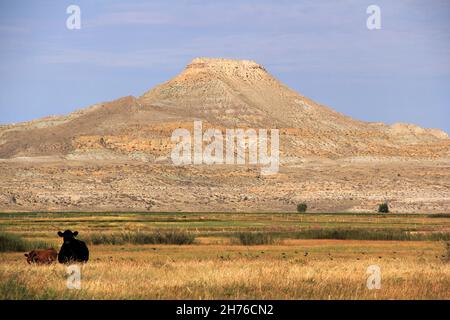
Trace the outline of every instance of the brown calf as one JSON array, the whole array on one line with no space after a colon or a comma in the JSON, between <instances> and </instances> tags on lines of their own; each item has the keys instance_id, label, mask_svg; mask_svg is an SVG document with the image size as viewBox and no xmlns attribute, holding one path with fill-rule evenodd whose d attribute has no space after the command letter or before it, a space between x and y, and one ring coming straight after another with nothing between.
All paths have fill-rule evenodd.
<instances>
[{"instance_id":1,"label":"brown calf","mask_svg":"<svg viewBox=\"0 0 450 320\"><path fill-rule=\"evenodd\" d=\"M31 263L42 264L50 264L56 261L57 255L57 251L52 248L48 248L50 249L33 250L28 253L24 254L27 258L27 261L30 265Z\"/></svg>"}]
</instances>

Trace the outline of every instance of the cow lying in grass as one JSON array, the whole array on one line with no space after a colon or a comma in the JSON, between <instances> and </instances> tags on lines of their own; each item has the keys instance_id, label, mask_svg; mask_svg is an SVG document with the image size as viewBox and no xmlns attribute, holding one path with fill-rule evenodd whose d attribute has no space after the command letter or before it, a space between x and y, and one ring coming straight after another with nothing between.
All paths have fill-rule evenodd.
<instances>
[{"instance_id":1,"label":"cow lying in grass","mask_svg":"<svg viewBox=\"0 0 450 320\"><path fill-rule=\"evenodd\" d=\"M60 263L83 262L87 262L89 258L89 251L85 243L81 241L74 238L78 235L77 231L73 232L70 230L66 230L63 232L58 232L58 235L63 238L64 241L59 252L58 256L58 260Z\"/></svg>"},{"instance_id":2,"label":"cow lying in grass","mask_svg":"<svg viewBox=\"0 0 450 320\"><path fill-rule=\"evenodd\" d=\"M50 264L56 261L57 255L58 254L56 250L52 248L47 249L33 250L28 253L24 253L25 257L27 257L27 261L30 265L32 263L39 264Z\"/></svg>"}]
</instances>

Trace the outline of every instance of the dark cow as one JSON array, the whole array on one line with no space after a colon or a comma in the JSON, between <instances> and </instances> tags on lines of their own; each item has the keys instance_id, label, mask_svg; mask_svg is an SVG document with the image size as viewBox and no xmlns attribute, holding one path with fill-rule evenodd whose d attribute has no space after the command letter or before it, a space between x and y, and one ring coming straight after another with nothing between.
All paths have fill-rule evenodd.
<instances>
[{"instance_id":1,"label":"dark cow","mask_svg":"<svg viewBox=\"0 0 450 320\"><path fill-rule=\"evenodd\" d=\"M52 248L47 249L33 250L28 253L24 253L25 257L27 257L27 261L30 265L32 263L41 264L50 264L56 261L57 255L58 254L56 250Z\"/></svg>"},{"instance_id":2,"label":"dark cow","mask_svg":"<svg viewBox=\"0 0 450 320\"><path fill-rule=\"evenodd\" d=\"M81 241L74 238L78 235L77 231L73 232L70 230L66 230L63 232L58 232L58 235L64 239L64 242L60 250L58 255L58 259L59 263L82 262L87 262L89 258L89 251L85 243Z\"/></svg>"}]
</instances>

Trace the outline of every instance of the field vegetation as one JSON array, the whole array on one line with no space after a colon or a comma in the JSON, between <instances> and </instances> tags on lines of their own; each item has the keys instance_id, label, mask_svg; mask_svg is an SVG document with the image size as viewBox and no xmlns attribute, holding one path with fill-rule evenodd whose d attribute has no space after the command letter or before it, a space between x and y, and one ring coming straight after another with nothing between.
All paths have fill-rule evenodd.
<instances>
[{"instance_id":1,"label":"field vegetation","mask_svg":"<svg viewBox=\"0 0 450 320\"><path fill-rule=\"evenodd\" d=\"M194 213L2 213L0 217L0 299L450 299L450 278L449 247L450 215L402 214L316 214ZM71 290L66 287L67 272L64 265L55 264L49 266L27 265L23 253L32 248L60 247L62 241L55 233L66 229L77 230L79 239L87 242L90 249L90 261L81 267L82 275L81 290ZM382 287L378 290L370 290L366 287L367 269L372 264L380 265L382 273Z\"/></svg>"}]
</instances>

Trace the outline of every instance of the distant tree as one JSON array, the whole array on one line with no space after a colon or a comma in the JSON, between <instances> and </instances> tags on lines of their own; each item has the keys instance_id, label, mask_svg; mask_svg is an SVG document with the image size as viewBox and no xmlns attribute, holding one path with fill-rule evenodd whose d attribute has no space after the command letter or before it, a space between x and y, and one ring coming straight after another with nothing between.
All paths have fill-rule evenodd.
<instances>
[{"instance_id":1,"label":"distant tree","mask_svg":"<svg viewBox=\"0 0 450 320\"><path fill-rule=\"evenodd\" d=\"M307 204L303 202L304 203L299 203L297 206L297 212L302 213L306 212L307 210Z\"/></svg>"},{"instance_id":2,"label":"distant tree","mask_svg":"<svg viewBox=\"0 0 450 320\"><path fill-rule=\"evenodd\" d=\"M389 213L389 208L387 203L386 202L381 204L380 204L378 208L378 212L381 213Z\"/></svg>"}]
</instances>

